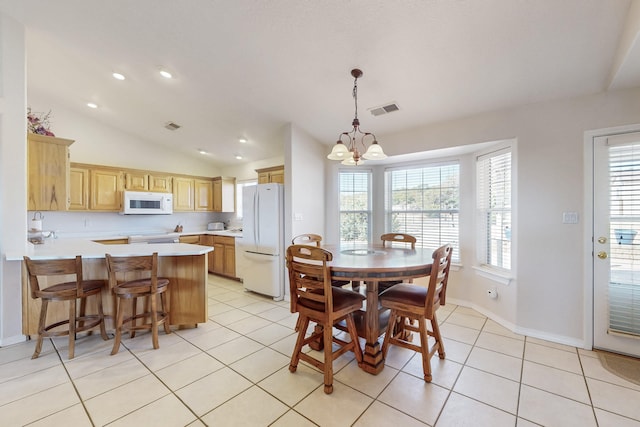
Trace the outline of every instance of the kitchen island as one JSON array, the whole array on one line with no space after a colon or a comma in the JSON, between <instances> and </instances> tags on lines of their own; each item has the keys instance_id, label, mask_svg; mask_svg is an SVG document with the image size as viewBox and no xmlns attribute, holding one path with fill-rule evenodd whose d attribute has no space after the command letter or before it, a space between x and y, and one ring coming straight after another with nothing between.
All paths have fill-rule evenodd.
<instances>
[{"instance_id":1,"label":"kitchen island","mask_svg":"<svg viewBox=\"0 0 640 427\"><path fill-rule=\"evenodd\" d=\"M107 279L107 274L105 258L106 253L116 256L128 256L149 255L156 251L159 256L159 276L166 277L170 280L169 290L170 306L170 325L180 327L192 327L207 321L207 263L208 253L214 249L206 246L182 243L148 244L115 244L105 245L86 239L53 239L41 245L27 244L23 253L9 253L6 257L8 261L21 261L24 254L33 259L49 259L72 258L80 254L83 258L83 274L85 279ZM36 335L40 310L40 300L31 298L25 267L23 264L22 283L22 332L26 335ZM108 329L113 329L113 321L115 298L109 290L103 291L103 301ZM50 304L48 322L68 317L68 303ZM87 308L87 312L95 312L96 308L89 304ZM49 281L46 286L61 282L63 278L56 281Z\"/></svg>"}]
</instances>

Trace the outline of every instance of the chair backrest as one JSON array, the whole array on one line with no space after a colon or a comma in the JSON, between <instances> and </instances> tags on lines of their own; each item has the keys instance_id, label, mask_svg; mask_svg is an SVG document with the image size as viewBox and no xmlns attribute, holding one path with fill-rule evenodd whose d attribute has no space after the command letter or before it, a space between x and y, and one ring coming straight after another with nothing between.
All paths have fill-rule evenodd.
<instances>
[{"instance_id":1,"label":"chair backrest","mask_svg":"<svg viewBox=\"0 0 640 427\"><path fill-rule=\"evenodd\" d=\"M325 311L331 313L333 308L330 274L327 262L333 259L332 253L317 247L306 245L292 245L287 248L286 257L286 264L289 272L291 307L291 312L294 313L298 311L298 303L302 298L324 304Z\"/></svg>"},{"instance_id":2,"label":"chair backrest","mask_svg":"<svg viewBox=\"0 0 640 427\"><path fill-rule=\"evenodd\" d=\"M82 266L82 259L80 255L70 259L33 260L26 256L23 256L28 274L31 296L34 299L39 297L41 289L39 277L50 276L75 275L76 287L76 297L83 297L83 291L81 283L83 279Z\"/></svg>"},{"instance_id":3,"label":"chair backrest","mask_svg":"<svg viewBox=\"0 0 640 427\"><path fill-rule=\"evenodd\" d=\"M297 236L292 239L292 245L311 245L320 246L320 242L322 241L322 236L315 234L302 234Z\"/></svg>"},{"instance_id":4,"label":"chair backrest","mask_svg":"<svg viewBox=\"0 0 640 427\"><path fill-rule=\"evenodd\" d=\"M392 247L394 242L409 243L411 247L411 249L415 249L416 240L418 240L413 236L408 234L400 233L389 233L381 235L381 238L384 248L388 242Z\"/></svg>"},{"instance_id":5,"label":"chair backrest","mask_svg":"<svg viewBox=\"0 0 640 427\"><path fill-rule=\"evenodd\" d=\"M140 273L148 273L143 275L149 277L151 284L151 293L157 292L158 266L158 253L154 252L152 255L144 256L134 256L114 257L109 254L105 254L109 281L110 290L118 284L117 273L124 273L120 276L125 278L119 282L129 280L134 280L140 278ZM127 276L126 273L133 273L136 277Z\"/></svg>"},{"instance_id":6,"label":"chair backrest","mask_svg":"<svg viewBox=\"0 0 640 427\"><path fill-rule=\"evenodd\" d=\"M440 247L434 251L432 256L433 260L425 305L426 318L430 318L440 305L445 305L446 293L447 286L452 254L452 247L449 243Z\"/></svg>"}]
</instances>

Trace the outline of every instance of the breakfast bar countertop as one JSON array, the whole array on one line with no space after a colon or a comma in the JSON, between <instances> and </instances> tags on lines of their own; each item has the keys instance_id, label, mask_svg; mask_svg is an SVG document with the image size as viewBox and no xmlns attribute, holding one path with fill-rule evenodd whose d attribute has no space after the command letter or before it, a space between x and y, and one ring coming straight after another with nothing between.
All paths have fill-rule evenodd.
<instances>
[{"instance_id":1,"label":"breakfast bar countertop","mask_svg":"<svg viewBox=\"0 0 640 427\"><path fill-rule=\"evenodd\" d=\"M46 239L45 244L35 245L25 241L24 251L8 251L5 258L9 261L21 261L25 255L33 259L49 259L72 258L78 255L88 259L95 258L104 258L106 252L116 256L128 256L147 255L153 252L157 252L159 256L177 256L202 255L212 251L212 247L183 243L132 244L114 244L106 245L87 239Z\"/></svg>"}]
</instances>

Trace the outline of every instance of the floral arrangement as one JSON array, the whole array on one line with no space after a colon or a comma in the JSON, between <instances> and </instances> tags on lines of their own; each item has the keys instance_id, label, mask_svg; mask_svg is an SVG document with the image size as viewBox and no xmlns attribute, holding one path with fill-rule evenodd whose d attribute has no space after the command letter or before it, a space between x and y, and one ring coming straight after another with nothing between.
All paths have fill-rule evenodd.
<instances>
[{"instance_id":1,"label":"floral arrangement","mask_svg":"<svg viewBox=\"0 0 640 427\"><path fill-rule=\"evenodd\" d=\"M55 136L53 132L50 131L50 126L49 119L52 111L46 113L33 113L29 106L27 110L28 131L32 133L37 134L49 136Z\"/></svg>"}]
</instances>

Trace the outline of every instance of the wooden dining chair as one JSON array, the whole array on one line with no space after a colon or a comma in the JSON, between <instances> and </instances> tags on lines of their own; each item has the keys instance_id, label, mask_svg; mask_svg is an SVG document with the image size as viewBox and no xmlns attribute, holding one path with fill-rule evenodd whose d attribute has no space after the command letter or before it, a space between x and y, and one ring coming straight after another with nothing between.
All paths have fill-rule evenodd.
<instances>
[{"instance_id":1,"label":"wooden dining chair","mask_svg":"<svg viewBox=\"0 0 640 427\"><path fill-rule=\"evenodd\" d=\"M406 247L410 247L411 249L415 249L417 239L413 236L408 234L400 233L386 233L381 236L382 244L383 248L388 247L398 246L397 243L399 243ZM380 293L394 285L403 282L400 280L394 280L390 281L380 281L378 284L378 292ZM410 282L411 284L412 280L411 278Z\"/></svg>"},{"instance_id":2,"label":"wooden dining chair","mask_svg":"<svg viewBox=\"0 0 640 427\"><path fill-rule=\"evenodd\" d=\"M382 347L383 358L385 358L390 344L396 345L422 353L424 380L431 383L432 377L430 360L437 350L440 359L445 359L445 351L436 315L436 311L441 305L445 305L445 299L452 253L452 246L448 244L437 249L433 254L433 260L428 287L402 283L394 285L381 294L379 298L382 307L390 309L390 316ZM406 331L419 332L420 346L410 341L411 337L407 335ZM432 336L436 339L434 344L430 349L428 343L428 336ZM399 317L403 323L399 329L395 322ZM431 329L427 328L426 320L431 322ZM413 325L413 321L417 321L418 327Z\"/></svg>"},{"instance_id":3,"label":"wooden dining chair","mask_svg":"<svg viewBox=\"0 0 640 427\"><path fill-rule=\"evenodd\" d=\"M74 358L76 334L99 327L103 339L108 340L105 327L101 292L107 284L106 280L83 280L82 259L80 255L72 259L31 260L28 256L24 257L32 299L41 299L41 307L38 328L38 336L35 350L31 359L38 358L42 348L43 338L68 335L69 339L68 350L69 359ZM46 324L48 304L55 301L68 301L69 307L68 319ZM49 276L75 275L75 280L60 283L45 287ZM89 296L95 296L98 314L86 315L86 303ZM80 300L80 308L78 313L77 306L77 300ZM69 325L64 331L59 328L64 325Z\"/></svg>"},{"instance_id":4,"label":"wooden dining chair","mask_svg":"<svg viewBox=\"0 0 640 427\"><path fill-rule=\"evenodd\" d=\"M111 354L114 355L118 353L123 332L128 332L133 339L137 330L150 330L152 335L152 344L154 349L159 348L158 337L158 330L160 325L164 325L165 334L170 334L169 321L169 304L167 293L169 282L167 278L158 277L158 253L153 253L152 255L146 256L116 257L106 254L107 268L110 288L117 298L116 309L117 315L115 340ZM145 298L144 310L140 313L137 312L137 298ZM125 318L125 301L130 301L131 313ZM138 319L144 319L142 324L137 323ZM158 307L158 296L161 302Z\"/></svg>"},{"instance_id":5,"label":"wooden dining chair","mask_svg":"<svg viewBox=\"0 0 640 427\"><path fill-rule=\"evenodd\" d=\"M311 245L319 247L323 237L317 234L312 234L303 234L296 236L292 239L292 245Z\"/></svg>"},{"instance_id":6,"label":"wooden dining chair","mask_svg":"<svg viewBox=\"0 0 640 427\"><path fill-rule=\"evenodd\" d=\"M292 239L292 245L313 245L317 247L321 247L322 236L315 234L302 234L297 236ZM332 279L332 286L343 287L351 284L351 281L339 280Z\"/></svg>"},{"instance_id":7,"label":"wooden dining chair","mask_svg":"<svg viewBox=\"0 0 640 427\"><path fill-rule=\"evenodd\" d=\"M307 245L293 245L288 247L286 254L286 262L290 278L291 313L299 312L299 331L289 368L292 373L296 371L299 360L303 360L324 372L324 392L329 395L333 390L333 360L350 350L354 352L358 365L362 364L362 352L352 314L361 309L364 297L358 293L331 285L329 268L327 264L333 257L331 253L321 248ZM303 351L303 347L313 341L320 340L323 345L324 359L320 360ZM345 319L350 338L349 342L333 336L333 325ZM309 337L305 337L310 320L323 327L317 328ZM333 352L333 343L338 344L338 348Z\"/></svg>"}]
</instances>

